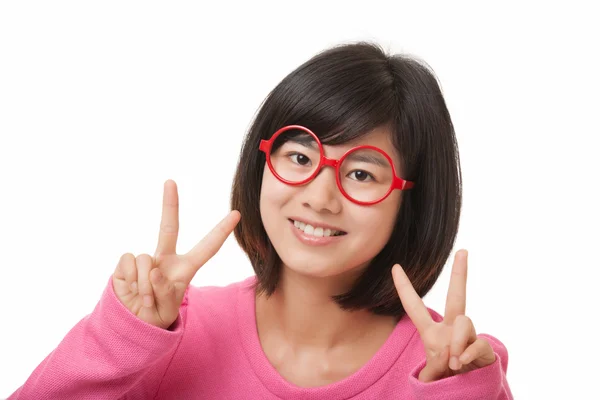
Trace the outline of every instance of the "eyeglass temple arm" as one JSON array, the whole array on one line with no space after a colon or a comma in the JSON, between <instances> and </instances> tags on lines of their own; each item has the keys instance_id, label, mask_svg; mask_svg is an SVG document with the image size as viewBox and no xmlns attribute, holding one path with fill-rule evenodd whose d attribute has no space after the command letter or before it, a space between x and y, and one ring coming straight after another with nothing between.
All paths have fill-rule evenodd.
<instances>
[{"instance_id":1,"label":"eyeglass temple arm","mask_svg":"<svg viewBox=\"0 0 600 400\"><path fill-rule=\"evenodd\" d=\"M260 150L264 152L265 152L266 154L270 147L269 145L270 145L269 141L265 140L261 140L259 147L259 151Z\"/></svg>"},{"instance_id":2,"label":"eyeglass temple arm","mask_svg":"<svg viewBox=\"0 0 600 400\"><path fill-rule=\"evenodd\" d=\"M396 178L395 187L396 188L402 190L410 189L414 187L414 182L408 181L400 178Z\"/></svg>"}]
</instances>

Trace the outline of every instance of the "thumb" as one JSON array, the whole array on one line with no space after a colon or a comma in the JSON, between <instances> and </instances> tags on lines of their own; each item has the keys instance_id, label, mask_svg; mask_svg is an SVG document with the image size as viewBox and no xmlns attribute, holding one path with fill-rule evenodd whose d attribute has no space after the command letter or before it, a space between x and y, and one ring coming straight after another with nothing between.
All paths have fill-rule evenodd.
<instances>
[{"instance_id":1,"label":"thumb","mask_svg":"<svg viewBox=\"0 0 600 400\"><path fill-rule=\"evenodd\" d=\"M422 382L430 382L438 380L445 377L449 376L449 369L448 365L449 361L449 356L450 350L448 345L439 353L434 355L427 356L427 361L425 367L420 371L418 379Z\"/></svg>"},{"instance_id":2,"label":"thumb","mask_svg":"<svg viewBox=\"0 0 600 400\"><path fill-rule=\"evenodd\" d=\"M174 284L166 278L159 268L153 268L150 273L150 280L152 284L155 297L156 307L158 313L162 321L168 324L167 328L176 320L179 313L180 302L178 299L176 288Z\"/></svg>"}]
</instances>

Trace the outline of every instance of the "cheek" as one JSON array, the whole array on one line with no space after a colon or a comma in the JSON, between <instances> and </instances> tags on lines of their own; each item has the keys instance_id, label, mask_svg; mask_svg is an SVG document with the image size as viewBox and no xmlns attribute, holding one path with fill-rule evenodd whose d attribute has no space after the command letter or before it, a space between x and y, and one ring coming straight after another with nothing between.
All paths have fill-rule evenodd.
<instances>
[{"instance_id":1,"label":"cheek","mask_svg":"<svg viewBox=\"0 0 600 400\"><path fill-rule=\"evenodd\" d=\"M391 234L395 221L395 215L385 215L383 216L378 213L365 213L361 215L361 221L356 224L361 227L362 236L368 236L378 242L387 240Z\"/></svg>"},{"instance_id":2,"label":"cheek","mask_svg":"<svg viewBox=\"0 0 600 400\"><path fill-rule=\"evenodd\" d=\"M266 165L265 166L260 194L260 203L259 201L261 217L265 226L276 216L280 214L279 211L288 202L292 195L293 188L284 184L274 177Z\"/></svg>"},{"instance_id":3,"label":"cheek","mask_svg":"<svg viewBox=\"0 0 600 400\"><path fill-rule=\"evenodd\" d=\"M374 206L363 209L356 213L355 221L355 225L360 228L363 237L369 235L372 241L377 243L381 246L385 245L391 234L396 222L401 202L400 196L390 196L386 201Z\"/></svg>"}]
</instances>

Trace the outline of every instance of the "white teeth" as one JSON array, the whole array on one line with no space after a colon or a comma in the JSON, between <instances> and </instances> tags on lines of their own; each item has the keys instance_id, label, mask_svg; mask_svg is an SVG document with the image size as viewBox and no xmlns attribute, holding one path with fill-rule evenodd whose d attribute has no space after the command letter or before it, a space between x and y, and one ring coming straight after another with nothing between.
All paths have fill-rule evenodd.
<instances>
[{"instance_id":1,"label":"white teeth","mask_svg":"<svg viewBox=\"0 0 600 400\"><path fill-rule=\"evenodd\" d=\"M302 230L305 234L317 237L327 237L335 235L339 231L324 228L320 227L316 227L316 228L309 224L302 222L293 220L294 226L300 230Z\"/></svg>"}]
</instances>

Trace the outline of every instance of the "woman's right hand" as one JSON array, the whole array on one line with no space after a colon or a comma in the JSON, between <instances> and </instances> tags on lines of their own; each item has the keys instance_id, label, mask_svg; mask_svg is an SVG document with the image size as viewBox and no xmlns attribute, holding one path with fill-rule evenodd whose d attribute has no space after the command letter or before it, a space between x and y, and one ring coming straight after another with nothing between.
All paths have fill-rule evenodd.
<instances>
[{"instance_id":1,"label":"woman's right hand","mask_svg":"<svg viewBox=\"0 0 600 400\"><path fill-rule=\"evenodd\" d=\"M164 183L163 208L158 243L154 256L143 254L136 256L128 252L122 256L112 277L114 292L121 302L135 315L142 320L155 326L167 329L176 321L186 289L197 271L211 258L215 255L240 220L240 213L234 210L226 217L189 252L183 255L175 254L179 227L179 212L177 187L174 181L169 180Z\"/></svg>"}]
</instances>

